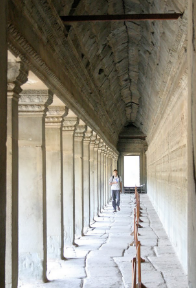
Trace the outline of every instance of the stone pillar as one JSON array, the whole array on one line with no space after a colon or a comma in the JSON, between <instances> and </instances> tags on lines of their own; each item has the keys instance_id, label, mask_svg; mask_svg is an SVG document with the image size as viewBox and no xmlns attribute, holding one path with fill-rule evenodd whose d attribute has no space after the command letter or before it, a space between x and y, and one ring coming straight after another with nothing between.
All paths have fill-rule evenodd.
<instances>
[{"instance_id":1,"label":"stone pillar","mask_svg":"<svg viewBox=\"0 0 196 288\"><path fill-rule=\"evenodd\" d=\"M108 167L109 171L109 175L108 182L109 183L109 178L113 175L112 172L113 172L112 167L112 153L110 148L109 152L109 156L108 154L109 160L108 158L109 162ZM111 186L109 185L109 188L108 201L109 202L111 198Z\"/></svg>"},{"instance_id":2,"label":"stone pillar","mask_svg":"<svg viewBox=\"0 0 196 288\"><path fill-rule=\"evenodd\" d=\"M1 21L0 30L1 39L0 44L0 73L1 77L0 86L0 134L0 161L1 165L0 172L0 218L0 237L1 241L0 248L0 287L5 288L5 262L6 240L6 154L7 122L7 41L6 37L7 25L7 0L2 0L0 3L0 17Z\"/></svg>"},{"instance_id":3,"label":"stone pillar","mask_svg":"<svg viewBox=\"0 0 196 288\"><path fill-rule=\"evenodd\" d=\"M90 143L92 132L92 128L91 130L88 126L87 130L84 135L83 144L83 225L84 229L83 230L83 234L85 234L90 224Z\"/></svg>"},{"instance_id":4,"label":"stone pillar","mask_svg":"<svg viewBox=\"0 0 196 288\"><path fill-rule=\"evenodd\" d=\"M100 171L101 180L100 195L100 212L103 208L104 210L104 200L105 194L104 196L105 192L104 187L105 165L104 152L105 148L105 144L103 144L101 149L100 162L101 160L100 166L101 164Z\"/></svg>"},{"instance_id":5,"label":"stone pillar","mask_svg":"<svg viewBox=\"0 0 196 288\"><path fill-rule=\"evenodd\" d=\"M101 196L102 194L101 198L102 202L101 208L104 209L106 203L105 200L106 188L105 184L106 176L106 160L105 153L106 147L105 142L102 147L102 153L101 151L102 157L102 162L101 181L102 179L101 184L102 184L101 191Z\"/></svg>"},{"instance_id":6,"label":"stone pillar","mask_svg":"<svg viewBox=\"0 0 196 288\"><path fill-rule=\"evenodd\" d=\"M104 157L104 204L103 202L104 206L105 207L107 203L106 198L107 188L106 179L107 165L106 152L107 150L106 145L105 145L103 153Z\"/></svg>"},{"instance_id":7,"label":"stone pillar","mask_svg":"<svg viewBox=\"0 0 196 288\"><path fill-rule=\"evenodd\" d=\"M68 109L64 106L55 106L51 105L48 110L46 120L45 118L46 138L46 192L47 214L47 259L60 259L63 257L62 244L62 206L62 189L63 185L62 180L62 122L63 116L67 116Z\"/></svg>"},{"instance_id":8,"label":"stone pillar","mask_svg":"<svg viewBox=\"0 0 196 288\"><path fill-rule=\"evenodd\" d=\"M101 190L102 186L102 163L103 163L101 151L102 151L103 141L101 138L98 146L98 170L97 177L98 175L97 181L97 185L98 191L97 189L98 195L98 216L100 212L101 212L102 200Z\"/></svg>"},{"instance_id":9,"label":"stone pillar","mask_svg":"<svg viewBox=\"0 0 196 288\"><path fill-rule=\"evenodd\" d=\"M96 134L97 133L93 132L91 137L90 144L90 223L93 222L94 217L95 203L95 195L94 178L94 147L96 138Z\"/></svg>"},{"instance_id":10,"label":"stone pillar","mask_svg":"<svg viewBox=\"0 0 196 288\"><path fill-rule=\"evenodd\" d=\"M118 166L118 170L120 175L122 178L123 184L124 182L124 153L121 152L119 156Z\"/></svg>"},{"instance_id":11,"label":"stone pillar","mask_svg":"<svg viewBox=\"0 0 196 288\"><path fill-rule=\"evenodd\" d=\"M19 93L22 91L21 86L23 84L27 81L27 75L28 71L24 64L20 62L8 62L7 79L8 83L7 94L7 181L6 214L6 287L13 287L13 288L18 286L18 107Z\"/></svg>"},{"instance_id":12,"label":"stone pillar","mask_svg":"<svg viewBox=\"0 0 196 288\"><path fill-rule=\"evenodd\" d=\"M98 149L100 138L97 137L96 141L95 139L94 152L94 217L95 217L99 214L98 197Z\"/></svg>"},{"instance_id":13,"label":"stone pillar","mask_svg":"<svg viewBox=\"0 0 196 288\"><path fill-rule=\"evenodd\" d=\"M111 177L107 174L109 174L108 171L108 162L109 164L108 159L108 147L106 147L105 152L105 207L108 203L108 192L109 186L108 181L109 183L109 177Z\"/></svg>"},{"instance_id":14,"label":"stone pillar","mask_svg":"<svg viewBox=\"0 0 196 288\"><path fill-rule=\"evenodd\" d=\"M111 151L109 153L109 177L112 176L112 164ZM110 201L111 197L111 187L109 184L109 189L108 202ZM109 178L108 181L109 183Z\"/></svg>"},{"instance_id":15,"label":"stone pillar","mask_svg":"<svg viewBox=\"0 0 196 288\"><path fill-rule=\"evenodd\" d=\"M78 124L78 119L75 115L70 117L70 113L68 113L68 116L64 118L62 136L63 163L63 193L62 197L63 219L63 243L64 257L66 253L66 247L70 247L74 244L75 230L75 188L74 183L75 179L74 174L74 133L77 122Z\"/></svg>"},{"instance_id":16,"label":"stone pillar","mask_svg":"<svg viewBox=\"0 0 196 288\"><path fill-rule=\"evenodd\" d=\"M115 162L114 166L115 164L115 169L118 169L118 155L116 154L115 153L114 164Z\"/></svg>"},{"instance_id":17,"label":"stone pillar","mask_svg":"<svg viewBox=\"0 0 196 288\"><path fill-rule=\"evenodd\" d=\"M84 218L83 211L83 141L84 133L86 130L86 126L81 120L77 126L76 124L76 130L74 136L74 158L75 184L75 238L77 238L83 235L83 216Z\"/></svg>"},{"instance_id":18,"label":"stone pillar","mask_svg":"<svg viewBox=\"0 0 196 288\"><path fill-rule=\"evenodd\" d=\"M117 169L115 165L115 161L114 156L115 158L113 151L112 154L112 173L114 169Z\"/></svg>"},{"instance_id":19,"label":"stone pillar","mask_svg":"<svg viewBox=\"0 0 196 288\"><path fill-rule=\"evenodd\" d=\"M46 185L45 140L45 118L46 108L52 101L52 93L48 90L25 90L21 95L19 102L19 279L23 282L32 282L35 280L41 280L46 281L47 248L46 241Z\"/></svg>"}]
</instances>

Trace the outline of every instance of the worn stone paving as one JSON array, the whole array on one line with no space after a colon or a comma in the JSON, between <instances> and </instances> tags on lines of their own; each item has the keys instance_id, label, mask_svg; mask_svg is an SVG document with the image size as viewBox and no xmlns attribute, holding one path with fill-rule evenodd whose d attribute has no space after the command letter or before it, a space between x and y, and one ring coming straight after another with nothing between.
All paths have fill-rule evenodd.
<instances>
[{"instance_id":1,"label":"worn stone paving","mask_svg":"<svg viewBox=\"0 0 196 288\"><path fill-rule=\"evenodd\" d=\"M66 250L66 254L67 260L63 261L49 262L48 267L48 283L42 284L24 285L19 287L33 287L78 288L131 288L131 260L135 255L135 247L130 245L133 241L133 236L129 235L133 230L133 217L134 195L121 195L121 211L114 214L110 203L95 220L96 220L91 226L86 235L76 241L78 247L72 247ZM142 195L141 198L142 216L141 216L143 228L139 229L140 236L142 257L147 261L142 264L142 282L149 288L161 287L162 288L188 287L187 279L159 219L147 195Z\"/></svg>"}]
</instances>

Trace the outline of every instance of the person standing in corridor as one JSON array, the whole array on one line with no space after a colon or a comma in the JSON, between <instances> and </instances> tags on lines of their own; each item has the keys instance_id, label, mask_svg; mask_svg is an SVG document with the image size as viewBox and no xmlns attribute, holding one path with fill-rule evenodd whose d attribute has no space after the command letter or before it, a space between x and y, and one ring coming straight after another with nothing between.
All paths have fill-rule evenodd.
<instances>
[{"instance_id":1,"label":"person standing in corridor","mask_svg":"<svg viewBox=\"0 0 196 288\"><path fill-rule=\"evenodd\" d=\"M121 176L118 176L118 172L115 168L113 172L113 176L111 176L109 180L109 184L111 185L112 198L113 212L117 212L117 208L119 212L120 210L120 193L122 193L122 180Z\"/></svg>"}]
</instances>

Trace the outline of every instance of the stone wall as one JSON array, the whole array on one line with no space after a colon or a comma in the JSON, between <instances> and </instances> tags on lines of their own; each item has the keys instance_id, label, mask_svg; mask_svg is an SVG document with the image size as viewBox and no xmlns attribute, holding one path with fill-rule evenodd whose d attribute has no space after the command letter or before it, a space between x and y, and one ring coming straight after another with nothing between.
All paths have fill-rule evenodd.
<instances>
[{"instance_id":1,"label":"stone wall","mask_svg":"<svg viewBox=\"0 0 196 288\"><path fill-rule=\"evenodd\" d=\"M156 131L149 144L147 154L147 183L148 193L170 239L176 251L184 270L187 272L187 204L188 200L187 183L187 98L188 94L186 64L183 64L178 75L173 83L173 87L165 100L165 109L160 123L157 123Z\"/></svg>"},{"instance_id":2,"label":"stone wall","mask_svg":"<svg viewBox=\"0 0 196 288\"><path fill-rule=\"evenodd\" d=\"M196 235L196 80L196 52L195 48L196 42L195 28L196 14L196 0L191 0L193 1L189 1L189 12L188 16L189 22L189 44L188 48L189 78L189 86L188 109L188 171L188 232L188 272L189 288L196 288L196 275L195 271L196 263L196 241L195 243Z\"/></svg>"}]
</instances>

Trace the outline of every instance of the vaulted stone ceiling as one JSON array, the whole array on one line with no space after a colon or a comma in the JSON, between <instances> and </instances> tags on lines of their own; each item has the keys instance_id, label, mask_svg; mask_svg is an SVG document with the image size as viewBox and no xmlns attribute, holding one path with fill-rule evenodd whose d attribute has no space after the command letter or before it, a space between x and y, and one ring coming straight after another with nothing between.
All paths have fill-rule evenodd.
<instances>
[{"instance_id":1,"label":"vaulted stone ceiling","mask_svg":"<svg viewBox=\"0 0 196 288\"><path fill-rule=\"evenodd\" d=\"M86 0L56 0L50 1L42 0L38 1L29 0L23 2L24 7L20 4L22 13L32 25L33 31L39 38L38 45L33 39L32 46L54 73L74 96L75 103L66 95L68 102L76 106L72 108L75 113L75 107L82 111L80 116L88 114L87 123L90 116L95 118L97 131L103 131L110 142L116 146L120 132L131 123L148 136L160 116L166 91L171 84L173 75L177 72L182 55L186 53L187 19L186 11L187 1L175 0L102 0L98 1ZM166 12L184 12L183 17L176 21L149 21L125 22L79 23L75 23L70 26L66 25L65 30L58 16L65 15L89 15L112 14L145 13L162 13ZM16 27L26 37L31 38L28 33L28 29L17 22L17 16L14 22L15 13L10 17ZM9 36L11 44L15 45L16 33L12 31L13 35ZM22 2L18 0L10 0L14 3ZM58 63L59 71L54 71L57 65ZM47 58L51 54L51 61ZM59 94L54 88L54 93ZM28 61L32 62L30 56ZM43 47L39 45L43 42Z\"/></svg>"},{"instance_id":2,"label":"vaulted stone ceiling","mask_svg":"<svg viewBox=\"0 0 196 288\"><path fill-rule=\"evenodd\" d=\"M104 109L112 120L111 126L118 134L122 130L123 126L128 124L133 123L147 135L152 124L156 117L155 114L159 109L165 88L172 69L175 71L175 64L177 70L181 47L183 54L186 44L186 36L187 32L186 21L186 14L183 18L175 21L113 22L72 24L72 26L66 26L67 32L83 62L87 71L98 89ZM74 1L61 1L61 5L57 8L60 15L89 15L112 14L145 13L185 12L188 1L138 0L102 0L98 1L84 0L76 0Z\"/></svg>"}]
</instances>

